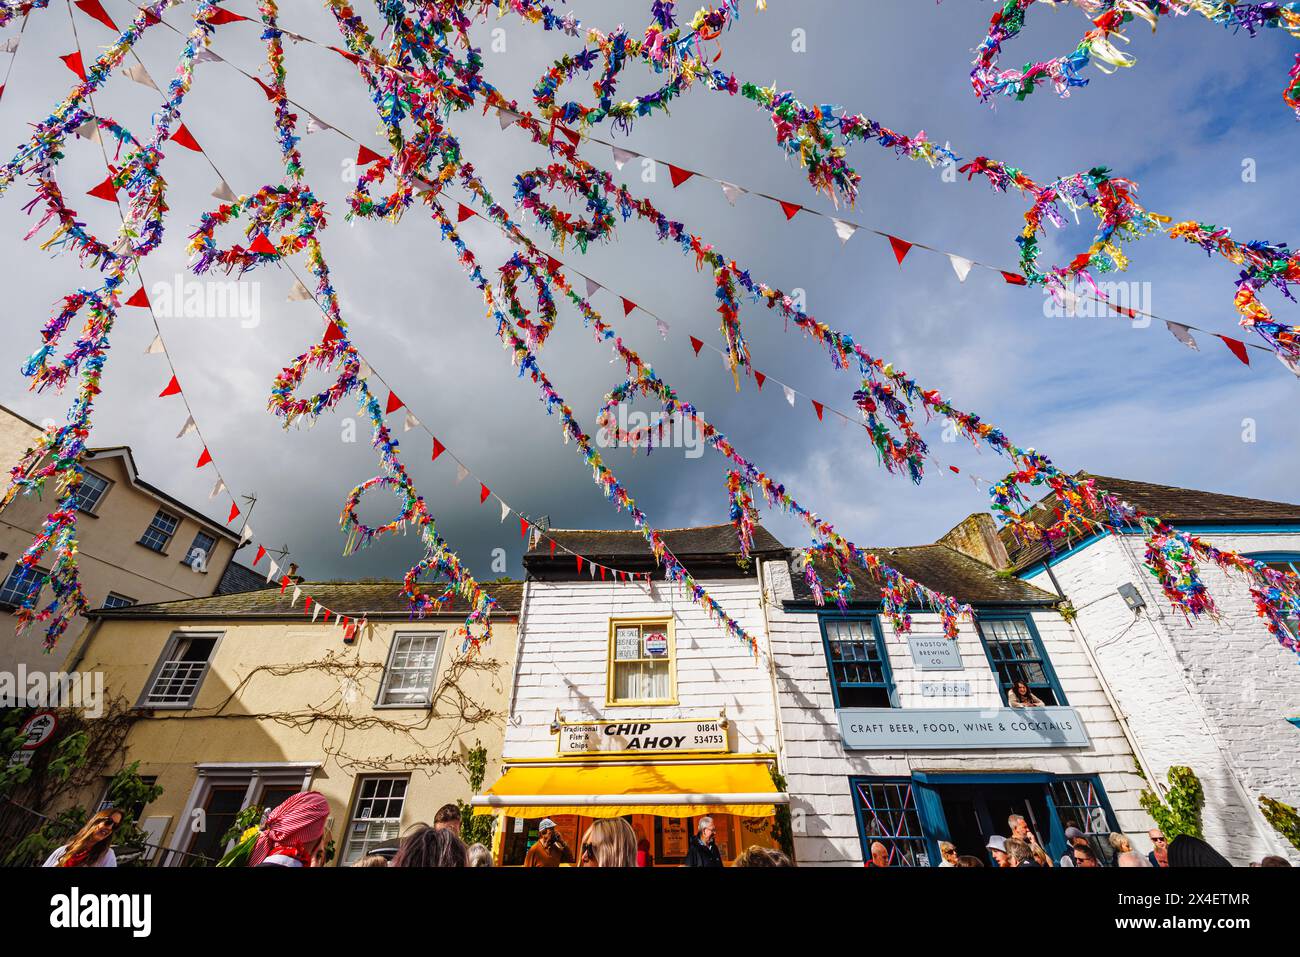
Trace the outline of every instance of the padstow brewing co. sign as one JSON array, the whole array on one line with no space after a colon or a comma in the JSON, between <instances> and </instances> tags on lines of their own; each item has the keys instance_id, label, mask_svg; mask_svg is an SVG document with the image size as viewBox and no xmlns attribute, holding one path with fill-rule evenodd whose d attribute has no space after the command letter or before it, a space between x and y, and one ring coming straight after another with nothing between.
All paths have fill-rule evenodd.
<instances>
[{"instance_id":1,"label":"padstow brewing co. sign","mask_svg":"<svg viewBox=\"0 0 1300 957\"><path fill-rule=\"evenodd\" d=\"M577 755L593 753L643 753L724 752L728 750L728 735L719 718L706 720L641 720L562 724L559 735L559 755Z\"/></svg>"}]
</instances>

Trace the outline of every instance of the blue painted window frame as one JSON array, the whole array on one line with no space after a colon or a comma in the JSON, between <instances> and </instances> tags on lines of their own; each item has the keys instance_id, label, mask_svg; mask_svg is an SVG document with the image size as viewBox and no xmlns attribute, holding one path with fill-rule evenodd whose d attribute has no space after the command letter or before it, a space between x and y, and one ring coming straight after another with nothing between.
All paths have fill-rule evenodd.
<instances>
[{"instance_id":1,"label":"blue painted window frame","mask_svg":"<svg viewBox=\"0 0 1300 957\"><path fill-rule=\"evenodd\" d=\"M1009 687L1003 685L1001 673L989 647L988 641L980 624L986 621L1021 621L1025 625L1043 670L1045 678L1055 697L1057 706L1068 706L1068 701L1034 622L1032 614L1021 611L978 610L975 615L976 630L997 683L1004 703L1008 700Z\"/></svg>"},{"instance_id":2,"label":"blue painted window frame","mask_svg":"<svg viewBox=\"0 0 1300 957\"><path fill-rule=\"evenodd\" d=\"M834 668L827 623L864 622L868 624L874 637L882 668L883 686L888 693L889 707L896 709L900 707L897 689L892 672L888 650L880 624L879 615L870 613L856 614L841 614L818 615L823 645L823 651L835 709L841 709L840 689ZM863 683L857 686L878 687L877 683Z\"/></svg>"},{"instance_id":3,"label":"blue painted window frame","mask_svg":"<svg viewBox=\"0 0 1300 957\"><path fill-rule=\"evenodd\" d=\"M912 777L884 776L855 776L849 778L850 795L853 805L864 863L871 860L870 842L881 839L882 835L868 834L865 817L870 811L865 807L859 789L861 785L876 786L895 786L908 788L910 805L901 811L906 822L906 813L915 814L920 833L894 836L885 835L883 841L891 849L890 866L912 866L897 864L893 853L895 843L899 841L918 842L926 848L928 865L933 866L937 863L937 844L928 835L927 814L917 802L918 796L917 782Z\"/></svg>"}]
</instances>

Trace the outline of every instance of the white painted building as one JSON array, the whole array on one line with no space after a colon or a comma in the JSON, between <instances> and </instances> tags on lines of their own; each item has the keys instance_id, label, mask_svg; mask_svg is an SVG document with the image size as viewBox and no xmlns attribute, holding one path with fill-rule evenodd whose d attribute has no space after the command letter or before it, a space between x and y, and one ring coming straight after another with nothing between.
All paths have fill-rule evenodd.
<instances>
[{"instance_id":1,"label":"white painted building","mask_svg":"<svg viewBox=\"0 0 1300 957\"><path fill-rule=\"evenodd\" d=\"M759 558L783 556L784 549L767 531L757 529L754 562L741 566L735 529L722 525L663 532L668 547L697 580L759 642L757 655L715 621L677 585L665 581L640 533L550 530L524 557L527 574L503 753L504 774L474 801L499 815L495 852L500 864L520 864L542 818L553 818L571 848L595 817L628 817L658 865L678 865L685 856L686 841L700 815L713 815L724 860L753 844L772 845L775 807L785 802L769 771L778 750L775 707L757 565Z\"/></svg>"},{"instance_id":2,"label":"white painted building","mask_svg":"<svg viewBox=\"0 0 1300 957\"><path fill-rule=\"evenodd\" d=\"M1088 537L1053 555L1040 547L1021 547L1004 535L1011 565L1025 581L1068 597L1077 612L1076 631L1086 640L1131 729L1140 755L1163 785L1169 766L1189 766L1197 775L1205 791L1204 830L1206 840L1237 865L1275 853L1300 864L1300 854L1269 825L1257 807L1261 795L1300 807L1300 730L1288 720L1300 717L1300 672L1295 654L1280 646L1256 614L1246 581L1207 564L1200 570L1221 615L1189 621L1172 609L1143 563L1144 542L1140 533ZM1129 503L1215 544L1281 566L1300 570L1300 506L1098 476L1097 486L1118 494ZM1132 610L1118 590L1125 585L1134 589L1141 607Z\"/></svg>"},{"instance_id":3,"label":"white painted building","mask_svg":"<svg viewBox=\"0 0 1300 957\"><path fill-rule=\"evenodd\" d=\"M1129 742L1077 633L1055 608L1058 597L995 570L956 549L982 530L965 522L936 545L874 550L882 562L925 585L974 605L977 620L962 623L955 643L944 637L940 617L913 607L911 636L897 634L880 611L880 589L865 570L856 576L853 600L846 609L815 605L801 575L792 581L788 562L767 562L763 574L780 712L781 762L791 799L795 848L799 865L864 865L875 841L885 846L890 866L938 865L938 841L952 841L960 854L990 860L984 845L991 834L1007 835L1009 814L1022 814L1055 861L1066 853L1064 828L1077 825L1105 862L1109 831L1143 832L1151 824L1137 802L1142 785ZM1022 677L1046 707L1024 710L1007 708L1008 684Z\"/></svg>"}]
</instances>

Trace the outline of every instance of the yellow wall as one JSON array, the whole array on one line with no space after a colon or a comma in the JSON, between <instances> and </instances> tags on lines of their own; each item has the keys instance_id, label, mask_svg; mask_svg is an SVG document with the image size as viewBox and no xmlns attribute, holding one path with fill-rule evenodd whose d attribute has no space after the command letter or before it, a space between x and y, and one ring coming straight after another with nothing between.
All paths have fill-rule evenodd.
<instances>
[{"instance_id":1,"label":"yellow wall","mask_svg":"<svg viewBox=\"0 0 1300 957\"><path fill-rule=\"evenodd\" d=\"M101 607L109 591L131 598L141 604L212 595L235 550L233 541L216 534L217 543L202 574L181 563L199 530L214 534L217 524L202 525L181 510L130 484L124 458L107 457L90 461L86 467L110 482L94 513L78 513L79 552L78 561L83 590L92 608ZM50 655L42 652L43 628L36 622L21 636L14 635L14 615L0 611L0 670L14 670L19 662L46 671L59 669L84 627L84 619L75 620ZM38 533L58 493L50 486L43 497L19 496L0 515L0 581L7 575ZM12 466L31 443L36 431L0 408L0 449L6 469ZM160 507L182 519L165 555L155 552L138 542ZM48 601L51 593L46 588L43 601Z\"/></svg>"},{"instance_id":2,"label":"yellow wall","mask_svg":"<svg viewBox=\"0 0 1300 957\"><path fill-rule=\"evenodd\" d=\"M321 761L311 784L331 801L338 852L341 856L357 775L411 771L401 828L432 819L440 805L470 798L468 780L459 765L439 766L443 759L455 760L480 741L488 753L485 787L500 775L500 756L516 640L516 624L502 619L494 623L494 638L474 656L475 665L461 672L453 687L443 683L462 656L455 633L461 619L373 623L353 646L344 645L341 628L304 622L253 623L237 620L204 624L134 620L102 621L88 637L78 672L103 672L106 694L136 704L172 634L179 631L223 633L192 711L148 711L130 730L121 764L139 761L141 775L156 775L165 792L141 815L171 817L164 844L170 845L197 778L196 763ZM374 708L394 631L445 630L434 687L443 689L432 710ZM375 721L396 721L410 728L409 734L381 725L365 726ZM479 708L492 712L486 719L464 715ZM80 803L99 799L97 795L78 795Z\"/></svg>"}]
</instances>

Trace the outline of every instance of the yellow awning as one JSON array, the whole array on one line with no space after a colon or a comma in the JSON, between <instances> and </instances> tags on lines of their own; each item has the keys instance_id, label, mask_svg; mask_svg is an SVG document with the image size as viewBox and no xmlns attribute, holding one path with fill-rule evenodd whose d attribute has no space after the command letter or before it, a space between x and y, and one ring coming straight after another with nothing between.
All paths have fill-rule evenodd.
<instances>
[{"instance_id":1,"label":"yellow awning","mask_svg":"<svg viewBox=\"0 0 1300 957\"><path fill-rule=\"evenodd\" d=\"M629 764L558 764L510 766L488 791L471 799L474 806L493 813L502 812L513 817L536 818L567 814L611 818L635 813L680 818L711 814L731 814L747 817L769 817L775 813L775 805L788 803L788 796L775 790L766 762L742 762Z\"/></svg>"}]
</instances>

